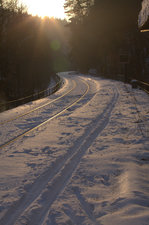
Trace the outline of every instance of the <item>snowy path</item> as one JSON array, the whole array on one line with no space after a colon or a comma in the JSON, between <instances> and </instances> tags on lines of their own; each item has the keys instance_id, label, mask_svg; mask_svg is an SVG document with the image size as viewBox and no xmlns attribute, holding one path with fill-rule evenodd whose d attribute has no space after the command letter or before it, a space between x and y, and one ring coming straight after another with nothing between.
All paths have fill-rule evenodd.
<instances>
[{"instance_id":1,"label":"snowy path","mask_svg":"<svg viewBox=\"0 0 149 225\"><path fill-rule=\"evenodd\" d=\"M80 93L79 95L69 94L73 91L79 93L78 90L82 91L82 85L80 89L80 86L79 88L80 82L74 82L73 87L65 93L53 100L49 101L46 103L38 107L31 109L28 111L22 114L22 113L15 117L10 118L5 120L1 122L1 128L3 132L1 136L2 143L0 147L1 148L12 142L20 137L21 137L38 128L43 124L47 123L48 122L63 112L77 102L85 95L88 90L88 85L86 82L87 91L86 91L82 94ZM5 125L9 123L10 125L8 126Z\"/></svg>"},{"instance_id":2,"label":"snowy path","mask_svg":"<svg viewBox=\"0 0 149 225\"><path fill-rule=\"evenodd\" d=\"M1 127L0 131L1 135L0 170L0 225L29 225L84 224L84 225L91 224L115 224L130 224L147 225L149 221L149 178L147 177L149 172L149 133L148 129L149 119L149 97L141 91L137 90L132 90L130 86L122 83L88 76L71 76L66 73L60 73L64 80L64 85L58 92L48 98L37 101L0 114ZM3 143L7 142L28 129L31 131L3 147ZM2 125L2 123L16 117L17 118ZM42 122L45 122L42 126L38 127Z\"/></svg>"}]
</instances>

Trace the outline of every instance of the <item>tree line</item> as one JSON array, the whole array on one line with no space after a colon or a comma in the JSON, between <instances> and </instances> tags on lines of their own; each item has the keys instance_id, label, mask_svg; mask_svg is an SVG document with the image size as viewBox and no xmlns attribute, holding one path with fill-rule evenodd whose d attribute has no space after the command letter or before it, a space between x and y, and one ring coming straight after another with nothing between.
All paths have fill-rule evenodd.
<instances>
[{"instance_id":1,"label":"tree line","mask_svg":"<svg viewBox=\"0 0 149 225\"><path fill-rule=\"evenodd\" d=\"M123 73L125 76L126 81L131 77L138 78L136 79L142 78L142 74L144 59L145 56L143 50L145 47L144 36L140 32L138 28L138 16L141 9L141 0L76 0L74 1L70 0L66 0L64 5L66 13L69 19L69 24L72 34L70 39L71 47L72 47L71 56L75 63L75 67L83 71L87 72L91 68L96 68L98 71L100 73L107 76L114 77L118 74ZM147 75L144 73L144 79L147 79Z\"/></svg>"},{"instance_id":2,"label":"tree line","mask_svg":"<svg viewBox=\"0 0 149 225\"><path fill-rule=\"evenodd\" d=\"M3 95L7 100L11 100L26 96L32 94L37 91L43 90L49 85L51 77L60 70L65 70L68 65L67 57L65 56L65 52L62 46L66 46L65 41L59 33L63 33L67 32L65 28L65 21L58 20L46 18L42 19L36 16L32 16L28 14L25 6L19 4L18 0L0 0L0 95Z\"/></svg>"}]
</instances>

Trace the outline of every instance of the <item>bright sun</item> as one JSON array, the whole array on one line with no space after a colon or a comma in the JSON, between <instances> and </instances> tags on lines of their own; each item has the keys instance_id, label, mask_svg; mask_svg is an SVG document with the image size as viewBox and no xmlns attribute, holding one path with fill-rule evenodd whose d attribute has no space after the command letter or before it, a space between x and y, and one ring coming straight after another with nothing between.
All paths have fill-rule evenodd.
<instances>
[{"instance_id":1,"label":"bright sun","mask_svg":"<svg viewBox=\"0 0 149 225\"><path fill-rule=\"evenodd\" d=\"M43 17L47 16L49 17L53 17L57 18L64 19L66 16L64 12L64 7L63 7L65 0L21 0L21 2L22 2L26 5L28 9L28 13L33 15L37 15L43 18Z\"/></svg>"}]
</instances>

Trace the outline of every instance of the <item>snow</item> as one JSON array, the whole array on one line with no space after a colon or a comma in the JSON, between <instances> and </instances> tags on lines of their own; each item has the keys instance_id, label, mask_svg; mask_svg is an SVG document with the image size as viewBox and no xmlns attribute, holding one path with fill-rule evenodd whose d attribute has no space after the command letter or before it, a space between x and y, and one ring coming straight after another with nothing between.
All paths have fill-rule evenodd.
<instances>
[{"instance_id":1,"label":"snow","mask_svg":"<svg viewBox=\"0 0 149 225\"><path fill-rule=\"evenodd\" d=\"M149 16L149 0L143 0L142 3L142 8L139 14L138 21L138 23L139 27L143 26L147 20Z\"/></svg>"},{"instance_id":2,"label":"snow","mask_svg":"<svg viewBox=\"0 0 149 225\"><path fill-rule=\"evenodd\" d=\"M1 125L0 131L1 135L0 141L1 145L17 135L37 125L41 122L46 120L71 104L84 94L89 84L89 90L85 96L76 104L66 110L56 118L52 119L47 123L0 149L0 224L11 225L42 225L62 225L66 224L89 225L95 224L108 225L149 225L149 168L149 95L138 89L132 89L130 85L121 82L110 80L80 74L74 75L74 73L59 73L65 83L60 90L51 96L35 101L0 114L0 119L1 123L15 117L31 109L51 101L62 95L72 88L72 91L67 95L40 109L10 122Z\"/></svg>"}]
</instances>

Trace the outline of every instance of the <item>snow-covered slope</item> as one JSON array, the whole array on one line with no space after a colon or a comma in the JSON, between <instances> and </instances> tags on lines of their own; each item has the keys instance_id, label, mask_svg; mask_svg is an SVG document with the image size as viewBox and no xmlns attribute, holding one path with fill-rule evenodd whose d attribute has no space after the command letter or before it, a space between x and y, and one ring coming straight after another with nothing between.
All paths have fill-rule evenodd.
<instances>
[{"instance_id":1,"label":"snow-covered slope","mask_svg":"<svg viewBox=\"0 0 149 225\"><path fill-rule=\"evenodd\" d=\"M23 136L8 145L1 147L0 152L0 224L3 225L52 225L61 224L91 225L95 224L110 225L149 225L149 103L149 96L141 90L132 89L130 85L126 85L121 82L102 79L89 76L77 75L74 76L67 73L60 73L65 82L61 90L48 98L28 104L0 114L0 121L5 121L27 111L31 108L55 100L52 104L45 105L45 107L24 116L2 125L0 132L2 137L1 141L1 145L10 139L26 129L34 127L39 123L46 120L65 108L63 112L42 126ZM68 92L68 94L57 100L55 99ZM70 108L66 106L73 104Z\"/></svg>"}]
</instances>

